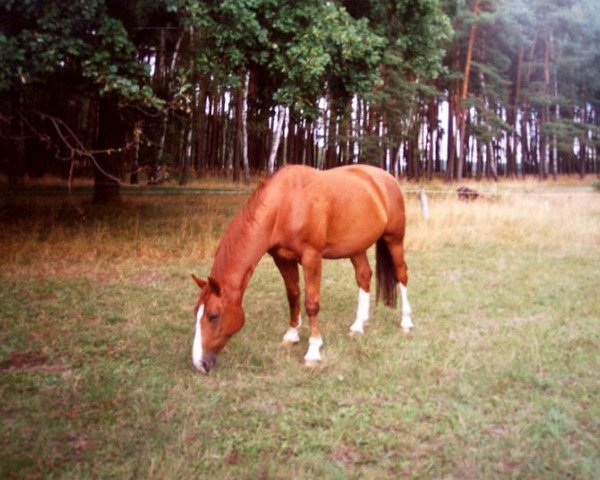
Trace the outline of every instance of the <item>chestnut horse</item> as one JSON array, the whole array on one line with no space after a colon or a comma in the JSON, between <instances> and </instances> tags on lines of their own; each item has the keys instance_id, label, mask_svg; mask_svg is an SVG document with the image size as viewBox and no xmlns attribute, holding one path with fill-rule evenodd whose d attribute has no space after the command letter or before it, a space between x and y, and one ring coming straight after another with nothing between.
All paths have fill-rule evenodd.
<instances>
[{"instance_id":1,"label":"chestnut horse","mask_svg":"<svg viewBox=\"0 0 600 480\"><path fill-rule=\"evenodd\" d=\"M359 290L356 320L349 329L352 334L362 333L369 317L370 283L372 272L367 259L367 249L376 242L377 299L382 298L386 305L395 307L398 287L402 297L402 314L401 327L408 333L413 327L407 293L407 267L404 260L405 213L403 197L395 178L379 168L362 165L343 166L323 172L303 165L286 166L260 186L232 221L220 242L207 282L192 276L201 289L195 311L196 321L192 352L193 366L204 374L216 365L216 357L231 336L240 330L245 320L242 299L252 274L261 257L267 252L271 255L284 280L290 311L290 326L282 340L291 344L300 342L298 329L301 325L299 275L298 264L302 265L305 282L305 309L309 318L310 334L308 350L304 358L307 365L314 365L321 361L322 340L318 316L320 305L319 294L323 259L349 258L354 267Z\"/></svg>"}]
</instances>

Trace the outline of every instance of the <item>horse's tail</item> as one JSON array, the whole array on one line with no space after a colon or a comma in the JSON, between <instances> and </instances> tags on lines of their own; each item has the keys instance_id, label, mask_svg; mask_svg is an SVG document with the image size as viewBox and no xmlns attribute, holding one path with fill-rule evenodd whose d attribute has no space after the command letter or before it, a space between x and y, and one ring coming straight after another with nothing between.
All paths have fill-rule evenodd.
<instances>
[{"instance_id":1,"label":"horse's tail","mask_svg":"<svg viewBox=\"0 0 600 480\"><path fill-rule=\"evenodd\" d=\"M376 297L378 302L381 298L386 306L395 308L397 303L397 284L395 276L395 269L393 260L388 247L382 237L376 242Z\"/></svg>"}]
</instances>

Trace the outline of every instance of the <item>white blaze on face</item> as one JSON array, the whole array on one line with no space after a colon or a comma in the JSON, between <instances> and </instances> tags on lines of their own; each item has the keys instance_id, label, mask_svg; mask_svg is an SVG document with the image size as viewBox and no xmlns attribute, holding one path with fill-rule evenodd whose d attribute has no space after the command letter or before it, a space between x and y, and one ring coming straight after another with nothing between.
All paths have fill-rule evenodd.
<instances>
[{"instance_id":1,"label":"white blaze on face","mask_svg":"<svg viewBox=\"0 0 600 480\"><path fill-rule=\"evenodd\" d=\"M202 345L201 321L204 311L204 305L200 305L196 317L195 333L193 342L192 353L192 358L193 364L197 370L203 370L202 363L203 350Z\"/></svg>"}]
</instances>

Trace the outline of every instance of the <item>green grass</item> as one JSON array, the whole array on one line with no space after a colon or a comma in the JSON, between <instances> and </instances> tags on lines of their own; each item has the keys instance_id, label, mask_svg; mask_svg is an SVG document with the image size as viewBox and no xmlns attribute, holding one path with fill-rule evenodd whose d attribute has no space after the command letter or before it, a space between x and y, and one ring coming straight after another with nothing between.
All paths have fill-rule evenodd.
<instances>
[{"instance_id":1,"label":"green grass","mask_svg":"<svg viewBox=\"0 0 600 480\"><path fill-rule=\"evenodd\" d=\"M94 209L77 198L75 206L58 199L18 199L2 206L0 327L0 478L190 478L247 479L320 478L344 479L449 478L597 478L600 467L600 273L600 205L596 196L551 199L505 198L465 205L450 199L432 199L432 220L421 221L417 201L409 197L408 261L415 333L405 337L399 327L399 313L377 305L363 337L346 335L355 313L357 293L350 261L326 262L322 290L323 365L313 370L302 366L308 332L303 327L301 346L285 347L279 343L287 325L287 307L282 283L272 262L266 257L257 268L244 301L247 319L244 329L230 341L210 376L199 376L189 365L196 288L188 274L206 275L220 233L244 196L205 196L128 199L121 212Z\"/></svg>"}]
</instances>

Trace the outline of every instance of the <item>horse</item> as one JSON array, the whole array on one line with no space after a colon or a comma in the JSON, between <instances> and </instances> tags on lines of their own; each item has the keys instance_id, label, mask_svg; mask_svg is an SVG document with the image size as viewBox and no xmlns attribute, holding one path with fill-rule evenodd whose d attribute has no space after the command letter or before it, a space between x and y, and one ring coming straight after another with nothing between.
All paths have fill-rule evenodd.
<instances>
[{"instance_id":1,"label":"horse","mask_svg":"<svg viewBox=\"0 0 600 480\"><path fill-rule=\"evenodd\" d=\"M230 338L242 328L246 318L241 303L254 269L264 254L270 254L284 281L290 312L289 327L283 336L284 344L296 344L300 342L299 328L302 323L300 304L299 265L303 268L305 288L305 311L308 316L310 335L304 361L307 366L317 366L322 360L321 350L323 343L318 316L320 308L320 287L323 259L349 258L355 270L355 277L359 288L357 313L350 334L362 334L369 318L371 270L366 252L369 247L376 243L376 260L377 298L393 309L396 305L398 289L402 298L401 327L408 334L413 328L407 290L408 274L404 258L405 208L402 193L394 177L378 167L362 165L343 166L324 171L301 165L287 165L261 184L228 226L217 248L209 277L205 280L192 275L200 290L195 309L195 330L192 346L192 364L200 372L206 374L215 366L217 356Z\"/></svg>"},{"instance_id":2,"label":"horse","mask_svg":"<svg viewBox=\"0 0 600 480\"><path fill-rule=\"evenodd\" d=\"M465 186L461 186L456 191L458 196L458 200L465 202L475 201L479 196L479 192L476 190Z\"/></svg>"}]
</instances>

